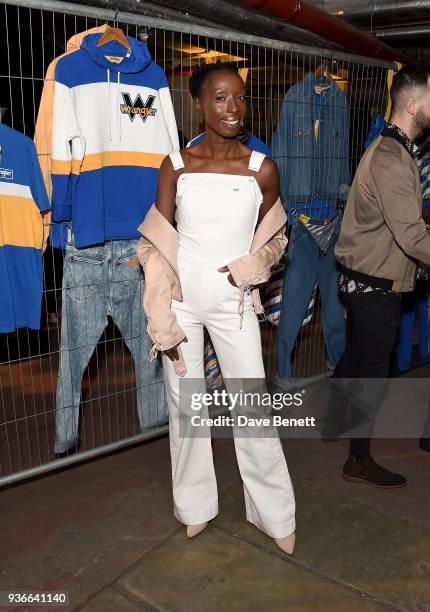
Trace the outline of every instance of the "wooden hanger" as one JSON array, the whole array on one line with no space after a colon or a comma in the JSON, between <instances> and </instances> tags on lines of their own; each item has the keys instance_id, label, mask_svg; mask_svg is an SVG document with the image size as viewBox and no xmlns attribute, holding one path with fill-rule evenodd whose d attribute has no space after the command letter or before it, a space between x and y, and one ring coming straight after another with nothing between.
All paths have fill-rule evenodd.
<instances>
[{"instance_id":1,"label":"wooden hanger","mask_svg":"<svg viewBox=\"0 0 430 612\"><path fill-rule=\"evenodd\" d=\"M119 28L115 28L108 26L106 30L99 39L97 43L97 47L100 47L112 41L116 41L127 49L130 54L131 52L131 47L129 42L123 31Z\"/></svg>"},{"instance_id":2,"label":"wooden hanger","mask_svg":"<svg viewBox=\"0 0 430 612\"><path fill-rule=\"evenodd\" d=\"M327 76L328 74L328 66L325 64L321 64L316 68L315 73L314 72L316 78L322 75Z\"/></svg>"}]
</instances>

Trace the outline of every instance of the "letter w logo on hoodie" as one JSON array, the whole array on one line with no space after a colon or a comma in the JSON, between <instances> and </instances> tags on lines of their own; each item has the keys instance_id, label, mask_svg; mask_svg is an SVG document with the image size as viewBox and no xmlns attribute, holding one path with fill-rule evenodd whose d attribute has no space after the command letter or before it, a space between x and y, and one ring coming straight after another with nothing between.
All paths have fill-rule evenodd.
<instances>
[{"instance_id":1,"label":"letter w logo on hoodie","mask_svg":"<svg viewBox=\"0 0 430 612\"><path fill-rule=\"evenodd\" d=\"M152 108L156 97L150 94L144 104L140 94L138 94L133 103L129 93L122 92L124 103L120 105L121 112L124 114L128 114L131 122L133 122L137 114L141 117L144 124L149 116L155 116L157 111L156 109Z\"/></svg>"}]
</instances>

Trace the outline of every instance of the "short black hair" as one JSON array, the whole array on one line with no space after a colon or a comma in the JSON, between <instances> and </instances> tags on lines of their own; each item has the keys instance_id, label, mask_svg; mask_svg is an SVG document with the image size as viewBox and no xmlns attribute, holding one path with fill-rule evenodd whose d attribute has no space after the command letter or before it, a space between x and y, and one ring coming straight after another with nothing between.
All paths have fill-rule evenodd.
<instances>
[{"instance_id":1,"label":"short black hair","mask_svg":"<svg viewBox=\"0 0 430 612\"><path fill-rule=\"evenodd\" d=\"M393 110L397 110L400 108L402 99L409 94L418 89L424 91L428 84L428 79L430 75L430 64L405 65L395 76L390 90L390 94L393 105Z\"/></svg>"},{"instance_id":2,"label":"short black hair","mask_svg":"<svg viewBox=\"0 0 430 612\"><path fill-rule=\"evenodd\" d=\"M189 79L189 89L193 99L200 97L202 88L205 81L214 71L228 71L238 75L238 68L234 63L228 62L219 62L217 63L209 63L211 64L202 63L194 69Z\"/></svg>"}]
</instances>

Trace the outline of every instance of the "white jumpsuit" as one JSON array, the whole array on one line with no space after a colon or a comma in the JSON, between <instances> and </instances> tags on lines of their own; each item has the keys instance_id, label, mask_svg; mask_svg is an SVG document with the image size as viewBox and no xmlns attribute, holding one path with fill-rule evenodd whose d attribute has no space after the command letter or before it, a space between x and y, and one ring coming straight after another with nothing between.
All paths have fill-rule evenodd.
<instances>
[{"instance_id":1,"label":"white jumpsuit","mask_svg":"<svg viewBox=\"0 0 430 612\"><path fill-rule=\"evenodd\" d=\"M241 327L238 311L240 290L229 283L226 273L219 273L217 269L248 253L252 242L263 197L255 177L212 173L187 173L186 169L178 178L176 201L177 208L176 215L178 238L178 267L184 302L173 300L172 307L188 341L181 344L187 371L186 377L196 381L196 392L200 392L204 379L203 352L203 327L208 330L218 358L223 376L228 391L228 379L265 379L259 324L249 295L245 294L243 322ZM234 431L235 450L244 488L247 519L273 538L282 538L295 531L295 498L281 443L277 435L270 437L242 437ZM163 363L170 420L170 444L172 467L174 510L175 516L186 525L202 523L213 519L218 513L218 498L210 435L181 437L179 429L179 379L169 358L163 355ZM260 169L264 155L253 151L248 168L257 173ZM177 151L170 154L175 171L185 167L181 155ZM206 409L200 415L208 414Z\"/></svg>"}]
</instances>

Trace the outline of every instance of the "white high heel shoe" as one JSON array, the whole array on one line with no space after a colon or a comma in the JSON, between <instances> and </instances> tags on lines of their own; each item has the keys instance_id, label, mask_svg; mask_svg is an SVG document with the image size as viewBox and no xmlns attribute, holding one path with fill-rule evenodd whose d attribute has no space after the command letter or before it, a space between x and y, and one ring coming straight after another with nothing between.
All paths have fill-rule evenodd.
<instances>
[{"instance_id":1,"label":"white high heel shoe","mask_svg":"<svg viewBox=\"0 0 430 612\"><path fill-rule=\"evenodd\" d=\"M295 534L294 532L291 534L283 538L275 539L275 542L278 546L282 550L289 555L292 555L295 547Z\"/></svg>"},{"instance_id":2,"label":"white high heel shoe","mask_svg":"<svg viewBox=\"0 0 430 612\"><path fill-rule=\"evenodd\" d=\"M207 527L208 523L206 522L204 523L192 525L187 525L187 536L188 538L192 538L199 534L200 533Z\"/></svg>"}]
</instances>

